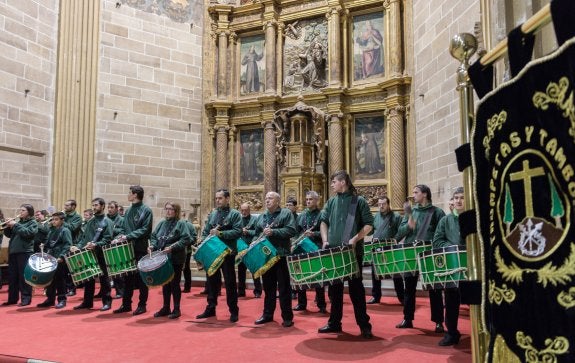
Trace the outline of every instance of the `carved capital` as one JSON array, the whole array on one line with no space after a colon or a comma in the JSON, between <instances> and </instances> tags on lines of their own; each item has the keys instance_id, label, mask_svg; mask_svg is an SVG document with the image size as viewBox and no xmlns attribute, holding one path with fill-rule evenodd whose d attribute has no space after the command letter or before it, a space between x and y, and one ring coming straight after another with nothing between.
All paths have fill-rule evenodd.
<instances>
[{"instance_id":1,"label":"carved capital","mask_svg":"<svg viewBox=\"0 0 575 363\"><path fill-rule=\"evenodd\" d=\"M229 33L228 42L231 44L236 44L237 42L238 36L236 32L232 31Z\"/></svg>"},{"instance_id":2,"label":"carved capital","mask_svg":"<svg viewBox=\"0 0 575 363\"><path fill-rule=\"evenodd\" d=\"M391 3L397 1L395 0L383 0L383 5L384 9L388 11L391 5Z\"/></svg>"},{"instance_id":3,"label":"carved capital","mask_svg":"<svg viewBox=\"0 0 575 363\"><path fill-rule=\"evenodd\" d=\"M276 27L278 23L275 19L270 19L272 20L267 20L263 25L262 29L265 31L267 31L267 29L272 27Z\"/></svg>"},{"instance_id":4,"label":"carved capital","mask_svg":"<svg viewBox=\"0 0 575 363\"><path fill-rule=\"evenodd\" d=\"M341 6L337 6L332 8L325 14L326 19L329 21L332 17L333 16L342 14L342 10Z\"/></svg>"}]
</instances>

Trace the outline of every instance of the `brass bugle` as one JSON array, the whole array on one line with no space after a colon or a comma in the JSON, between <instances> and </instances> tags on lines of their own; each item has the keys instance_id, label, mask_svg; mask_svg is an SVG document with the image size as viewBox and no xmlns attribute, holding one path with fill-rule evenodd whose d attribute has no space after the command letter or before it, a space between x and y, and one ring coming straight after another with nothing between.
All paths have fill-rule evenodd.
<instances>
[{"instance_id":1,"label":"brass bugle","mask_svg":"<svg viewBox=\"0 0 575 363\"><path fill-rule=\"evenodd\" d=\"M44 224L49 223L51 222L53 218L53 213L50 217L45 220L46 221L41 222L42 225L46 225ZM65 210L60 211L63 213L65 213Z\"/></svg>"},{"instance_id":2,"label":"brass bugle","mask_svg":"<svg viewBox=\"0 0 575 363\"><path fill-rule=\"evenodd\" d=\"M12 221L16 221L20 219L21 218L21 214L19 214L13 218L10 218L1 223L0 224L0 231L4 230L5 229L7 224Z\"/></svg>"},{"instance_id":3,"label":"brass bugle","mask_svg":"<svg viewBox=\"0 0 575 363\"><path fill-rule=\"evenodd\" d=\"M291 250L292 254L295 249L298 243L300 242L307 237L306 234L307 233L312 231L313 227L312 225L312 227L305 231L296 239L291 243Z\"/></svg>"}]
</instances>

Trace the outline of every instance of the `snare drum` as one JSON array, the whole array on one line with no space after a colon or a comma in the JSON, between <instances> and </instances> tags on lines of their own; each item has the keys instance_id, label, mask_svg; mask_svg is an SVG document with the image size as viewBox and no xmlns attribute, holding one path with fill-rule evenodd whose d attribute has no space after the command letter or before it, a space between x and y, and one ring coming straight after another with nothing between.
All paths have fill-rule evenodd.
<instances>
[{"instance_id":1,"label":"snare drum","mask_svg":"<svg viewBox=\"0 0 575 363\"><path fill-rule=\"evenodd\" d=\"M167 284L173 279L174 275L173 267L166 253L161 251L155 251L150 255L148 254L142 257L138 262L137 267L142 279L148 287L161 286Z\"/></svg>"},{"instance_id":2,"label":"snare drum","mask_svg":"<svg viewBox=\"0 0 575 363\"><path fill-rule=\"evenodd\" d=\"M291 255L287 257L288 266L292 287L296 289L309 289L342 282L350 279L359 274L359 268L353 248L353 246L341 246L309 253L296 255Z\"/></svg>"},{"instance_id":3,"label":"snare drum","mask_svg":"<svg viewBox=\"0 0 575 363\"><path fill-rule=\"evenodd\" d=\"M297 243L293 249L292 254L298 254L315 252L319 250L319 249L316 244L307 237Z\"/></svg>"},{"instance_id":4,"label":"snare drum","mask_svg":"<svg viewBox=\"0 0 575 363\"><path fill-rule=\"evenodd\" d=\"M423 289L436 289L455 288L459 286L459 281L467 280L466 271L467 273L467 256L466 247L462 245L451 246L434 249L418 254L418 258L419 270L421 274L421 281Z\"/></svg>"},{"instance_id":5,"label":"snare drum","mask_svg":"<svg viewBox=\"0 0 575 363\"><path fill-rule=\"evenodd\" d=\"M232 252L221 239L216 236L210 236L201 243L194 255L194 258L200 267L206 270L208 276L212 276L221 266L224 261L224 258Z\"/></svg>"},{"instance_id":6,"label":"snare drum","mask_svg":"<svg viewBox=\"0 0 575 363\"><path fill-rule=\"evenodd\" d=\"M48 286L52 281L57 269L58 263L56 258L46 253L36 253L30 256L24 270L24 279L30 286L42 288Z\"/></svg>"},{"instance_id":7,"label":"snare drum","mask_svg":"<svg viewBox=\"0 0 575 363\"><path fill-rule=\"evenodd\" d=\"M375 274L380 279L408 276L412 276L418 273L417 255L424 251L431 250L432 246L431 241L417 241L412 244L399 244L381 247L376 249L373 253L373 259Z\"/></svg>"},{"instance_id":8,"label":"snare drum","mask_svg":"<svg viewBox=\"0 0 575 363\"><path fill-rule=\"evenodd\" d=\"M103 274L103 273L97 261L96 255L93 250L82 249L72 252L65 256L66 263L70 271L73 283L77 286L84 282L95 278Z\"/></svg>"},{"instance_id":9,"label":"snare drum","mask_svg":"<svg viewBox=\"0 0 575 363\"><path fill-rule=\"evenodd\" d=\"M380 240L376 238L371 241L364 243L364 250L363 265L368 266L373 264L373 251L380 249L385 246L396 245L396 239L386 239Z\"/></svg>"},{"instance_id":10,"label":"snare drum","mask_svg":"<svg viewBox=\"0 0 575 363\"><path fill-rule=\"evenodd\" d=\"M255 280L267 272L273 265L279 261L280 256L278 256L276 248L266 239L252 244L242 258L242 261L252 274Z\"/></svg>"},{"instance_id":11,"label":"snare drum","mask_svg":"<svg viewBox=\"0 0 575 363\"><path fill-rule=\"evenodd\" d=\"M124 241L103 247L103 254L109 276L112 277L121 276L137 271L133 244L127 241Z\"/></svg>"}]
</instances>

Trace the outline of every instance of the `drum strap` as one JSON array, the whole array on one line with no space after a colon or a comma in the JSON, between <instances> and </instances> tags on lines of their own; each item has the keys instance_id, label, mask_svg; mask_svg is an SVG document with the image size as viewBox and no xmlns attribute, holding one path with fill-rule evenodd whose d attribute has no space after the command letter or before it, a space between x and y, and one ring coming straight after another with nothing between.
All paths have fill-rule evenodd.
<instances>
[{"instance_id":1,"label":"drum strap","mask_svg":"<svg viewBox=\"0 0 575 363\"><path fill-rule=\"evenodd\" d=\"M92 242L96 243L99 239L103 231L106 224L106 217L104 217L100 223L95 234Z\"/></svg>"},{"instance_id":2,"label":"drum strap","mask_svg":"<svg viewBox=\"0 0 575 363\"><path fill-rule=\"evenodd\" d=\"M54 248L54 247L58 241L59 241L63 231L63 227L60 227L58 231L58 236L57 234L56 238L50 240L48 246L50 249Z\"/></svg>"},{"instance_id":3,"label":"drum strap","mask_svg":"<svg viewBox=\"0 0 575 363\"><path fill-rule=\"evenodd\" d=\"M161 236L158 239L158 250L163 250L163 248L169 243L167 242L171 242L169 237L172 231L176 224L174 219L168 223L167 223L162 226ZM166 229L166 225L168 225L167 227Z\"/></svg>"},{"instance_id":4,"label":"drum strap","mask_svg":"<svg viewBox=\"0 0 575 363\"><path fill-rule=\"evenodd\" d=\"M348 242L351 236L351 231L354 224L356 211L358 203L358 198L355 194L352 198L349 208L347 217L346 221L346 225L342 236L342 242Z\"/></svg>"},{"instance_id":5,"label":"drum strap","mask_svg":"<svg viewBox=\"0 0 575 363\"><path fill-rule=\"evenodd\" d=\"M435 207L431 207L427 212L425 219L423 223L418 230L418 232L415 238L415 240L421 240L425 235L429 226L430 222L435 210Z\"/></svg>"}]
</instances>

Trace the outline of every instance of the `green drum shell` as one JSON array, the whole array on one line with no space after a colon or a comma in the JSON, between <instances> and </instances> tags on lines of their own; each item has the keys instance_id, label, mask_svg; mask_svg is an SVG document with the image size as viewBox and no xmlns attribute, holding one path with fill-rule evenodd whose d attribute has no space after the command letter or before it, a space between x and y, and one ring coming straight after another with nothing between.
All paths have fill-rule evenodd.
<instances>
[{"instance_id":1,"label":"green drum shell","mask_svg":"<svg viewBox=\"0 0 575 363\"><path fill-rule=\"evenodd\" d=\"M424 290L433 289L458 288L460 280L467 280L467 256L466 247L461 245L455 245L422 252L418 256L420 275L422 286Z\"/></svg>"},{"instance_id":2,"label":"green drum shell","mask_svg":"<svg viewBox=\"0 0 575 363\"><path fill-rule=\"evenodd\" d=\"M216 236L211 236L203 241L199 246L194 256L194 258L202 267L207 272L208 276L212 276L221 266L226 256L232 252L223 241Z\"/></svg>"},{"instance_id":3,"label":"green drum shell","mask_svg":"<svg viewBox=\"0 0 575 363\"><path fill-rule=\"evenodd\" d=\"M138 262L138 270L143 281L150 287L162 286L170 282L174 276L173 266L166 253L160 251L152 252L152 255L144 255Z\"/></svg>"},{"instance_id":4,"label":"green drum shell","mask_svg":"<svg viewBox=\"0 0 575 363\"><path fill-rule=\"evenodd\" d=\"M430 241L417 241L413 244L401 244L386 246L377 249L373 254L373 263L376 276L380 279L418 275L419 269L417 259L418 254L431 249L432 245Z\"/></svg>"},{"instance_id":5,"label":"green drum shell","mask_svg":"<svg viewBox=\"0 0 575 363\"><path fill-rule=\"evenodd\" d=\"M302 240L298 242L293 251L292 254L297 255L297 254L310 253L318 251L319 249L317 245L307 237Z\"/></svg>"},{"instance_id":6,"label":"green drum shell","mask_svg":"<svg viewBox=\"0 0 575 363\"><path fill-rule=\"evenodd\" d=\"M30 286L41 288L47 287L52 281L56 271L58 263L56 258L46 253L36 253L30 256L24 270L24 279Z\"/></svg>"},{"instance_id":7,"label":"green drum shell","mask_svg":"<svg viewBox=\"0 0 575 363\"><path fill-rule=\"evenodd\" d=\"M340 283L353 277L358 276L360 272L356 257L352 246L341 246L333 248L320 250L312 253L293 255L287 257L288 268L290 275L291 284L294 289L310 289Z\"/></svg>"},{"instance_id":8,"label":"green drum shell","mask_svg":"<svg viewBox=\"0 0 575 363\"><path fill-rule=\"evenodd\" d=\"M249 247L248 243L247 243L241 238L240 238L236 240L237 245L237 249L238 253L239 253L243 251L248 249Z\"/></svg>"},{"instance_id":9,"label":"green drum shell","mask_svg":"<svg viewBox=\"0 0 575 363\"><path fill-rule=\"evenodd\" d=\"M266 239L252 244L242 258L244 264L256 279L266 273L274 264L278 262L280 258L277 254L277 251L273 244Z\"/></svg>"},{"instance_id":10,"label":"green drum shell","mask_svg":"<svg viewBox=\"0 0 575 363\"><path fill-rule=\"evenodd\" d=\"M112 277L123 276L135 272L137 269L134 250L132 242L125 241L119 243L113 244L103 247L103 254L109 276Z\"/></svg>"},{"instance_id":11,"label":"green drum shell","mask_svg":"<svg viewBox=\"0 0 575 363\"><path fill-rule=\"evenodd\" d=\"M65 258L73 282L76 286L81 284L83 282L88 281L102 275L103 273L97 261L96 255L93 250L82 249L74 252L70 252Z\"/></svg>"},{"instance_id":12,"label":"green drum shell","mask_svg":"<svg viewBox=\"0 0 575 363\"><path fill-rule=\"evenodd\" d=\"M373 264L373 253L379 249L383 248L385 246L389 246L397 244L396 240L392 239L387 239L381 240L377 239L373 239L372 241L364 243L364 249L363 266L369 266Z\"/></svg>"}]
</instances>

